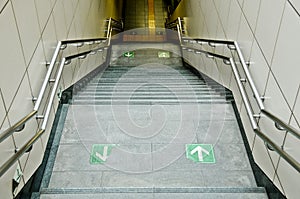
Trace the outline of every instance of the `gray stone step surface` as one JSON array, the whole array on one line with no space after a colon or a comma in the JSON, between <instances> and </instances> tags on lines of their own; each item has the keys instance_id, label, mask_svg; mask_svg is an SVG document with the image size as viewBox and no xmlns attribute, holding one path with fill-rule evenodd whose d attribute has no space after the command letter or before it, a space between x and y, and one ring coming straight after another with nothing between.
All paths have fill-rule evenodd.
<instances>
[{"instance_id":1,"label":"gray stone step surface","mask_svg":"<svg viewBox=\"0 0 300 199\"><path fill-rule=\"evenodd\" d=\"M112 197L123 198L138 198L142 197L149 198L225 198L268 198L263 188L257 187L239 130L231 104L210 104L184 105L165 105L162 113L159 107L154 107L150 105L121 105L117 106L103 105L92 106L86 105L71 105L69 108L53 167L48 186L43 188L40 197L45 199L60 198L107 198ZM185 152L185 145L192 143L213 143L216 161L213 165L194 162L187 158ZM92 147L96 144L115 144L114 148L106 162L102 164L91 164L90 160ZM144 128L148 125L154 124L151 128Z\"/></svg>"},{"instance_id":2,"label":"gray stone step surface","mask_svg":"<svg viewBox=\"0 0 300 199\"><path fill-rule=\"evenodd\" d=\"M74 96L68 110L60 139L52 146L57 148L57 152L49 162L51 166L47 167L44 183L39 196L44 199L61 198L173 198L267 198L265 190L257 186L244 144L231 101L227 99L226 90L212 81L208 82L190 72L187 68L179 65L168 66L150 63L146 66L140 67L135 65L111 66L88 82L82 85L81 90L74 92ZM126 75L133 72L131 76Z\"/></svg>"},{"instance_id":3,"label":"gray stone step surface","mask_svg":"<svg viewBox=\"0 0 300 199\"><path fill-rule=\"evenodd\" d=\"M156 64L150 64L147 66L139 67L134 64L130 66L111 66L97 76L83 87L73 98L73 104L87 105L116 104L168 104L207 103L227 103L229 102L227 93L225 89L217 85L213 89L214 85L208 87L207 82L182 66L175 65L173 66L168 66ZM155 51L152 44L151 52ZM151 56L151 53L145 53L150 56Z\"/></svg>"},{"instance_id":4,"label":"gray stone step surface","mask_svg":"<svg viewBox=\"0 0 300 199\"><path fill-rule=\"evenodd\" d=\"M101 198L105 199L114 198L131 198L162 199L172 199L176 198L180 199L187 198L196 199L200 198L207 199L254 199L269 199L263 188L246 188L242 189L238 188L216 189L199 188L195 189L186 189L182 188L170 189L157 189L153 188L149 189L141 188L139 189L132 189L124 190L128 192L122 192L122 189L105 189L107 190L99 189L80 189L76 190L68 189L61 190L57 189L52 189L44 190L41 199L58 199L73 198L88 199L93 198L97 199Z\"/></svg>"}]
</instances>

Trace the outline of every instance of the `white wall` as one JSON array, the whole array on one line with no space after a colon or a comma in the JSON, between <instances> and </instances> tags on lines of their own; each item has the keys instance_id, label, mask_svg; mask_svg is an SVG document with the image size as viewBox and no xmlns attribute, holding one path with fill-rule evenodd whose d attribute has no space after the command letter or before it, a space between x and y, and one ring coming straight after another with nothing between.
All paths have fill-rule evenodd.
<instances>
[{"instance_id":1,"label":"white wall","mask_svg":"<svg viewBox=\"0 0 300 199\"><path fill-rule=\"evenodd\" d=\"M187 32L190 37L195 37L216 39L237 40L240 45L246 61L251 61L250 70L260 94L267 98L264 103L267 110L273 113L283 120L298 129L300 128L300 97L299 93L300 87L300 69L299 65L300 61L299 51L300 41L300 0L294 0L218 0L183 0L187 5L187 15L181 17L187 17L188 28ZM235 84L229 67L219 62L215 63L201 56L190 53L186 55L195 66L201 71L209 75L233 91L244 125L255 160L274 183L289 198L298 198L299 194L300 174L290 166L274 152L268 151L262 141L254 134L249 123L244 106L241 100L236 84ZM300 141L291 135L277 130L269 119L263 117L258 121L262 131L272 138L279 146L283 145L285 150L291 154L294 158L300 162L300 153L299 151ZM217 72L212 72L211 67L216 71L222 72L221 78ZM217 48L218 52L225 52L223 48ZM254 107L255 112L258 113L258 109ZM253 99L250 103L254 104Z\"/></svg>"},{"instance_id":2,"label":"white wall","mask_svg":"<svg viewBox=\"0 0 300 199\"><path fill-rule=\"evenodd\" d=\"M47 70L45 63L50 60L52 56L58 41L62 40L80 38L101 37L104 33L100 31L100 27L104 22L105 18L111 14L110 12L104 12L105 8L103 4L110 4L110 0L4 0L0 0L0 91L0 132L6 129L33 110L34 103L32 102L32 98L37 96ZM18 163L24 175L18 188L19 191L41 163L55 113L59 100L55 98L46 133L35 143L32 151L24 155L5 175L0 178L0 197L4 199L12 198L12 179ZM16 133L5 141L0 144L0 166L13 155L15 148L20 148L35 134L41 123L33 118L26 126L22 133ZM64 73L60 85L61 90L69 86L81 77L103 62L105 57L99 54L83 61L73 61L71 65L65 66ZM78 49L73 47L65 50L64 55L71 53L77 52ZM42 109L46 105L46 98L41 105ZM92 47L86 47L82 49L87 49Z\"/></svg>"}]
</instances>

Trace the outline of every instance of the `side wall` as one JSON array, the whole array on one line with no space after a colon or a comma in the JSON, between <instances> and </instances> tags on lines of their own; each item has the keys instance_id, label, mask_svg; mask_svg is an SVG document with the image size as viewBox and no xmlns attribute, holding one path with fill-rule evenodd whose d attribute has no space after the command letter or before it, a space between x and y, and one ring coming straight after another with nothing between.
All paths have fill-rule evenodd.
<instances>
[{"instance_id":1,"label":"side wall","mask_svg":"<svg viewBox=\"0 0 300 199\"><path fill-rule=\"evenodd\" d=\"M249 1L243 0L184 0L180 3L185 3L187 16L180 16L186 18L188 36L195 37L216 39L237 40L241 47L243 53L246 60L251 62L249 68L260 94L266 98L264 102L266 109L278 116L283 120L298 129L300 128L300 98L299 94L300 86L300 69L299 65L300 61L299 51L300 37L300 5L299 1L293 0L253 0ZM250 126L244 106L233 78L231 70L226 66L219 62L214 63L201 56L190 53L186 54L192 64L198 68L201 72L208 73L214 69L207 70L215 66L220 73L215 73L207 74L221 83L233 91L242 119L255 160L274 183L288 198L297 198L299 192L300 174L290 166L274 152L268 150L260 139L255 135ZM300 141L291 135L276 129L273 124L269 119L262 117L259 121L259 125L264 133L273 138L278 145L283 147L287 151L296 159L300 162L300 155L299 151ZM172 16L175 18L179 16Z\"/></svg>"},{"instance_id":2,"label":"side wall","mask_svg":"<svg viewBox=\"0 0 300 199\"><path fill-rule=\"evenodd\" d=\"M47 70L46 61L50 61L58 41L68 39L101 37L104 35L100 28L107 17L118 17L120 8L114 8L113 6L116 1L108 0L27 0L26 2L22 0L0 0L0 56L1 60L0 67L0 132L6 129L33 110L34 103L32 101L33 97L37 97ZM30 153L26 153L6 174L0 178L0 192L1 198L12 198L12 179L18 166L24 174L16 192L20 190L32 175L41 162L53 121L58 104L57 97L54 102L46 133L34 145ZM102 63L105 59L105 55L99 54L88 59L72 62L72 64L65 67L62 79L59 87L63 90ZM22 133L16 133L5 141L0 144L0 166L10 157L14 154L15 149L20 148L35 134L40 125L40 121L33 119L26 126ZM67 48L64 53L74 53L78 50L74 48ZM43 102L41 107L45 107L46 102Z\"/></svg>"}]
</instances>

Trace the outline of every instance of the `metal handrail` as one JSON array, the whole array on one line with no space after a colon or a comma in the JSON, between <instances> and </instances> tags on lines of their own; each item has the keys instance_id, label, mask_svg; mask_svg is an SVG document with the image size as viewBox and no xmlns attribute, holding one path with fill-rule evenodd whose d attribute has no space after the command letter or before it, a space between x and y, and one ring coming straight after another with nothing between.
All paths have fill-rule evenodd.
<instances>
[{"instance_id":1,"label":"metal handrail","mask_svg":"<svg viewBox=\"0 0 300 199\"><path fill-rule=\"evenodd\" d=\"M89 42L96 42L106 40L106 38L102 37L100 38L93 38L83 39L79 39L69 40L61 41L63 45L64 44L72 44L76 43Z\"/></svg>"},{"instance_id":2,"label":"metal handrail","mask_svg":"<svg viewBox=\"0 0 300 199\"><path fill-rule=\"evenodd\" d=\"M272 120L280 125L280 126L293 135L297 138L300 139L300 131L288 124L283 121L277 117L273 114L266 110L262 110L262 113Z\"/></svg>"},{"instance_id":3,"label":"metal handrail","mask_svg":"<svg viewBox=\"0 0 300 199\"><path fill-rule=\"evenodd\" d=\"M251 78L250 72L247 66L244 58L241 51L239 46L237 42L235 40L234 45L235 47L237 52L242 65L244 71L248 82L249 82L250 86L251 89L257 102L260 109L261 110L265 110L263 102L256 87L252 77Z\"/></svg>"},{"instance_id":4,"label":"metal handrail","mask_svg":"<svg viewBox=\"0 0 300 199\"><path fill-rule=\"evenodd\" d=\"M207 43L211 46L215 46L213 45L216 44L231 45L235 47L230 49L236 49L244 71L248 82L249 82L251 88L259 107L262 113L272 120L277 123L282 127L293 135L297 138L300 139L300 131L296 129L290 125L286 123L276 116L265 109L263 102L260 96L252 78L239 46L237 42L235 41L218 40L204 39L203 39L182 38L183 42L188 42L189 40L193 40ZM216 55L212 55L215 56L216 58Z\"/></svg>"},{"instance_id":5,"label":"metal handrail","mask_svg":"<svg viewBox=\"0 0 300 199\"><path fill-rule=\"evenodd\" d=\"M62 58L60 65L57 72L54 84L51 91L50 98L48 102L44 116L43 122L40 129L37 134L36 134L19 150L10 158L0 167L0 177L21 157L43 134L45 132L52 106L58 87L62 74L65 65L67 65L67 60L82 56L82 53L78 53L78 54ZM91 52L92 51L86 51L87 54Z\"/></svg>"},{"instance_id":6,"label":"metal handrail","mask_svg":"<svg viewBox=\"0 0 300 199\"><path fill-rule=\"evenodd\" d=\"M55 51L51 61L43 83L41 88L37 99L35 103L34 110L36 110L36 112L39 108L43 97L49 81L51 74L53 70L58 56L61 49L62 43L60 40L58 43Z\"/></svg>"},{"instance_id":7,"label":"metal handrail","mask_svg":"<svg viewBox=\"0 0 300 199\"><path fill-rule=\"evenodd\" d=\"M85 39L71 40L59 41L54 52L54 54L49 65L45 78L39 93L38 98L34 99L35 103L35 105L32 112L31 112L18 121L13 125L7 129L0 133L0 143L1 143L29 120L36 115L39 109L46 89L50 79L50 77L53 71L57 58L61 50L65 48L66 47L62 48L63 45L70 44L86 42L93 42L106 40L106 38L94 38L90 39Z\"/></svg>"},{"instance_id":8,"label":"metal handrail","mask_svg":"<svg viewBox=\"0 0 300 199\"><path fill-rule=\"evenodd\" d=\"M23 125L34 116L35 116L37 112L38 111L34 110L32 112L27 115L19 121L9 128L5 130L5 131L0 134L0 143L2 142L11 135L20 127Z\"/></svg>"},{"instance_id":9,"label":"metal handrail","mask_svg":"<svg viewBox=\"0 0 300 199\"><path fill-rule=\"evenodd\" d=\"M254 130L256 134L257 135L263 140L271 146L273 150L277 152L280 156L281 157L286 160L289 164L299 172L300 172L300 163L296 160L280 147L274 143L271 139L261 132L261 131L257 129L255 130Z\"/></svg>"},{"instance_id":10,"label":"metal handrail","mask_svg":"<svg viewBox=\"0 0 300 199\"><path fill-rule=\"evenodd\" d=\"M259 127L255 118L248 98L240 76L235 62L232 58L227 57L213 53L207 51L201 50L201 53L203 53L211 55L216 58L221 59L222 59L225 64L227 64L231 65L232 70L240 92L242 97L242 99L245 105L246 111L250 121L252 127L254 131L263 141L269 145L284 159L294 168L299 172L300 172L300 163L296 160L279 146L274 143L270 138L259 130ZM267 111L266 110L262 110L262 112L271 118L273 117L282 127L293 132L295 131L298 132L297 130L291 127ZM199 50L194 48L184 47L183 46L184 49L189 51L190 52L194 52L198 54ZM299 134L293 134L298 138Z\"/></svg>"},{"instance_id":11,"label":"metal handrail","mask_svg":"<svg viewBox=\"0 0 300 199\"><path fill-rule=\"evenodd\" d=\"M263 141L269 145L284 159L294 168L300 173L300 163L296 160L279 146L274 143L271 139L260 131L257 122L255 118L247 95L237 68L235 61L231 58L204 50L201 50L189 47L182 46L182 48L191 52L195 52L197 54L203 53L204 54L208 54L212 56L217 58L222 59L225 64L230 64L236 81L244 103L246 111L250 121L252 127L254 131ZM300 138L300 134L298 130L287 124L274 115L267 111L263 105L260 96L256 102L261 102L262 106L258 104L262 113L269 117L272 120L277 123L282 127L299 139ZM220 43L226 45L234 45L235 50L239 49L238 42L227 41L223 43L219 40L198 39L198 41L205 42L210 43L208 42ZM250 74L250 72L244 70L246 77L249 82L251 87L253 87L252 92L257 91L257 90ZM238 55L241 62L244 62L245 67L246 65L243 56L240 50L238 50ZM254 92L254 97L257 99L258 91L256 95ZM187 37L182 39L186 41ZM245 68L243 65L243 69ZM249 69L246 67L247 70Z\"/></svg>"},{"instance_id":12,"label":"metal handrail","mask_svg":"<svg viewBox=\"0 0 300 199\"><path fill-rule=\"evenodd\" d=\"M252 110L250 102L245 89L242 83L245 80L240 77L235 61L231 58L204 50L197 49L189 47L182 46L182 49L195 52L197 54L203 53L223 60L224 63L231 65L232 70L244 103L246 111L252 127L255 133L266 143L271 146L274 151L275 151L284 159L294 168L300 173L300 163L292 157L281 147L277 145L267 136L260 131L259 127ZM207 39L191 38L183 37L179 40L188 44L189 40L191 44L195 41L200 44L208 43L207 44L212 47L216 47L218 45L226 45L231 50L236 50L244 72L246 77L246 81L248 81L253 94L261 113L265 115L270 119L280 126L282 129L287 131L300 140L300 131L291 126L280 119L276 116L265 109L263 102L260 96L253 80L250 73L240 48L237 42L235 41L219 40ZM177 29L179 29L179 24L177 24ZM178 34L181 36L182 32Z\"/></svg>"},{"instance_id":13,"label":"metal handrail","mask_svg":"<svg viewBox=\"0 0 300 199\"><path fill-rule=\"evenodd\" d=\"M108 23L107 33L106 38L109 38L109 35L111 31L111 28L112 18L109 18Z\"/></svg>"},{"instance_id":14,"label":"metal handrail","mask_svg":"<svg viewBox=\"0 0 300 199\"><path fill-rule=\"evenodd\" d=\"M53 103L60 80L65 64L66 59L64 58L63 58L58 69L58 71L55 80L50 97L46 110L44 116L43 122L41 128L43 130L45 130L48 122L49 117Z\"/></svg>"},{"instance_id":15,"label":"metal handrail","mask_svg":"<svg viewBox=\"0 0 300 199\"><path fill-rule=\"evenodd\" d=\"M257 103L262 113L275 122L279 124L289 132L299 139L300 139L300 134L299 130L296 129L290 125L282 121L282 120L265 109L263 102L260 96L253 80L250 73L246 63L244 59L239 46L237 42L235 41L216 40L206 39L199 39L183 38L182 40L183 42L187 42L191 40L208 43L208 44L213 46L214 43L218 44L229 45L233 45L229 48L237 50L238 55L240 60L248 82L253 93ZM207 52L209 53L213 55L213 53Z\"/></svg>"},{"instance_id":16,"label":"metal handrail","mask_svg":"<svg viewBox=\"0 0 300 199\"><path fill-rule=\"evenodd\" d=\"M184 51L185 50L192 51L197 54L201 54L201 53L206 55L209 56L218 57L216 58L222 59L227 61L231 61L228 59L230 58L219 54L218 54L211 52L206 51L204 50L198 49L191 47L182 47Z\"/></svg>"},{"instance_id":17,"label":"metal handrail","mask_svg":"<svg viewBox=\"0 0 300 199\"><path fill-rule=\"evenodd\" d=\"M0 177L13 165L14 165L17 160L37 141L42 135L45 131L46 130L39 130L26 144L11 157L1 166L0 171Z\"/></svg>"},{"instance_id":18,"label":"metal handrail","mask_svg":"<svg viewBox=\"0 0 300 199\"><path fill-rule=\"evenodd\" d=\"M107 31L106 29L107 35L106 33L106 38L109 38L112 31L112 30L116 30L120 32L123 31L123 23L117 20L110 17L110 18L106 20L108 22Z\"/></svg>"},{"instance_id":19,"label":"metal handrail","mask_svg":"<svg viewBox=\"0 0 300 199\"><path fill-rule=\"evenodd\" d=\"M181 19L179 16L178 18L177 18L174 20L170 22L166 21L165 25L167 29L168 27L169 29L172 28L177 28L177 25Z\"/></svg>"},{"instance_id":20,"label":"metal handrail","mask_svg":"<svg viewBox=\"0 0 300 199\"><path fill-rule=\"evenodd\" d=\"M265 109L263 102L259 93L251 76L248 68L246 63L239 46L237 42L235 41L216 40L206 39L199 39L183 38L183 41L186 42L190 40L192 41L193 40L198 41L204 43L204 42L209 44L210 46L214 46L214 44L232 45L231 49L235 49L238 54L240 61L246 76L247 80L249 83L252 91L260 109L263 110Z\"/></svg>"},{"instance_id":21,"label":"metal handrail","mask_svg":"<svg viewBox=\"0 0 300 199\"><path fill-rule=\"evenodd\" d=\"M237 67L233 59L234 58L230 58L230 64L232 68L232 70L240 92L242 97L243 102L244 102L247 113L250 120L251 125L254 130L258 129L257 121L255 119L253 115L254 115L249 101L245 90L243 86L241 81L241 77L239 75Z\"/></svg>"},{"instance_id":22,"label":"metal handrail","mask_svg":"<svg viewBox=\"0 0 300 199\"><path fill-rule=\"evenodd\" d=\"M0 168L0 178L8 170L9 170L11 166L15 164L18 160L43 134L45 132L52 106L58 87L63 71L64 66L67 65L69 60L85 55L92 53L94 51L98 51L99 49L107 47L107 46L102 47L80 53L66 57L62 58L51 92L50 96L43 119L43 122L39 131L19 150L3 164ZM36 104L34 110L14 125L6 130L2 133L0 138L4 140L8 137L13 134L16 129L23 125L35 115L36 115L40 106L41 101L45 93L46 87L49 81L60 50L66 48L61 46L69 43L66 41L60 41L57 46L52 59L49 67L43 84L38 98L35 102L39 105ZM94 38L89 40L90 39L70 40L69 44L70 43L76 43L103 40L103 38ZM108 41L108 43L110 46L111 34L112 29L110 29L109 37L104 39Z\"/></svg>"}]
</instances>

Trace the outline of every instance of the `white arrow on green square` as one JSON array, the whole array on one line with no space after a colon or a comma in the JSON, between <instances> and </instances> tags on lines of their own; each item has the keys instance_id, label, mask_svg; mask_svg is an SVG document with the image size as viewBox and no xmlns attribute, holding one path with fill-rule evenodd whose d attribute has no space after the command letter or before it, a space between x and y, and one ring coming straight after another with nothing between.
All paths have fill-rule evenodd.
<instances>
[{"instance_id":1,"label":"white arrow on green square","mask_svg":"<svg viewBox=\"0 0 300 199\"><path fill-rule=\"evenodd\" d=\"M114 144L109 144L111 145L105 144L94 144L92 148L92 151L90 157L90 164L103 164L107 159L110 154L111 154L112 150L115 146Z\"/></svg>"},{"instance_id":2,"label":"white arrow on green square","mask_svg":"<svg viewBox=\"0 0 300 199\"><path fill-rule=\"evenodd\" d=\"M134 54L135 55L133 51L128 51L130 52L126 52L122 55L125 57L132 58L134 58Z\"/></svg>"},{"instance_id":3,"label":"white arrow on green square","mask_svg":"<svg viewBox=\"0 0 300 199\"><path fill-rule=\"evenodd\" d=\"M211 144L187 144L186 147L186 157L191 160L195 162L208 163L216 163L214 154L213 147Z\"/></svg>"}]
</instances>

